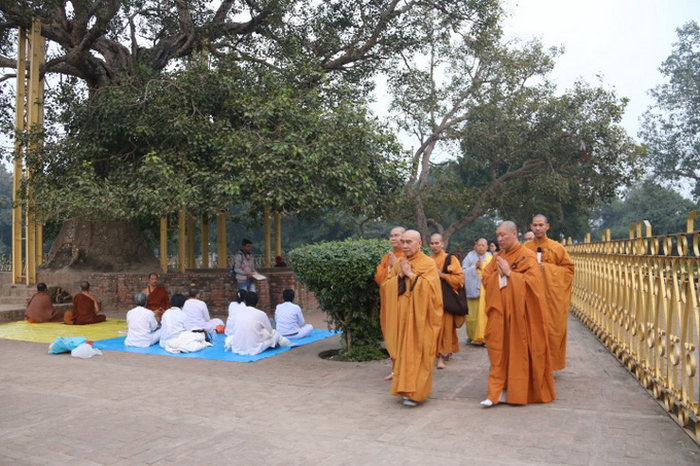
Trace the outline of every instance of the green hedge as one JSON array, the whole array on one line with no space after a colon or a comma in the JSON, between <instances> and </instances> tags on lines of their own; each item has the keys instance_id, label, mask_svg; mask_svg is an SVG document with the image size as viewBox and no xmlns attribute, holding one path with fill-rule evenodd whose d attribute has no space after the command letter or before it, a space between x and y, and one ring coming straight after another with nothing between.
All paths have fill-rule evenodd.
<instances>
[{"instance_id":1,"label":"green hedge","mask_svg":"<svg viewBox=\"0 0 700 466\"><path fill-rule=\"evenodd\" d=\"M378 288L374 280L374 273L383 255L391 249L390 242L383 240L346 240L342 241L320 243L295 249L289 253L290 261L297 278L315 295L323 311L327 314L329 325L338 330L343 330L343 345L341 355L351 360L358 361L386 358L381 349L382 336L379 319L380 302Z\"/></svg>"}]
</instances>

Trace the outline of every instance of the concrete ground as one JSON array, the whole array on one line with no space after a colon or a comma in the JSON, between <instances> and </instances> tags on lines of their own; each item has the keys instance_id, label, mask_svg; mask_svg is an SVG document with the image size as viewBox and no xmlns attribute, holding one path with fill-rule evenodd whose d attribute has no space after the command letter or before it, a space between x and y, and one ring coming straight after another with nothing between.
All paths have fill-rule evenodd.
<instances>
[{"instance_id":1,"label":"concrete ground","mask_svg":"<svg viewBox=\"0 0 700 466\"><path fill-rule=\"evenodd\" d=\"M319 352L339 347L339 336L324 340L253 363L185 359L104 351L104 356L83 360L64 355L47 355L47 344L0 340L0 464L25 465L180 465L234 464L239 465L598 465L700 465L700 449L576 318L570 318L568 368L555 374L557 401L544 405L480 407L486 393L488 358L485 348L464 346L443 371L435 371L433 396L417 408L407 408L389 394L390 384L382 379L390 370L390 361L351 363L319 359ZM322 315L306 316L316 327L324 327Z\"/></svg>"}]
</instances>

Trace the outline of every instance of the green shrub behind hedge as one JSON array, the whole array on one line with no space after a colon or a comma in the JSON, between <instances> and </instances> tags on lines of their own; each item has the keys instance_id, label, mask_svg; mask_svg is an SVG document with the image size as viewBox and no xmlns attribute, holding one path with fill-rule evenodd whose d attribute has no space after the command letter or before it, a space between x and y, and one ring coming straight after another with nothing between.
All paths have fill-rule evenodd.
<instances>
[{"instance_id":1,"label":"green shrub behind hedge","mask_svg":"<svg viewBox=\"0 0 700 466\"><path fill-rule=\"evenodd\" d=\"M379 319L380 302L378 288L374 280L374 273L383 255L391 249L390 242L383 240L346 240L315 244L294 249L289 254L291 264L296 276L316 297L323 311L327 314L329 323L333 328L343 331L343 347L341 355L355 361L385 358L381 348L382 337Z\"/></svg>"}]
</instances>

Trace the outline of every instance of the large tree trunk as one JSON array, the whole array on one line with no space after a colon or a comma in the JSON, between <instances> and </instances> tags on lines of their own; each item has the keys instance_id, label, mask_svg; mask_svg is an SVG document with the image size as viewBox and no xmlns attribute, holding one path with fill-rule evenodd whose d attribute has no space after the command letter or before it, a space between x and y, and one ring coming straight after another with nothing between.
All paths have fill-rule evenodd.
<instances>
[{"instance_id":1,"label":"large tree trunk","mask_svg":"<svg viewBox=\"0 0 700 466\"><path fill-rule=\"evenodd\" d=\"M160 267L159 261L149 249L142 233L135 223L122 220L95 222L82 219L73 219L65 222L55 240L49 253L48 260L42 265L42 269L87 272L147 272L158 271Z\"/></svg>"}]
</instances>

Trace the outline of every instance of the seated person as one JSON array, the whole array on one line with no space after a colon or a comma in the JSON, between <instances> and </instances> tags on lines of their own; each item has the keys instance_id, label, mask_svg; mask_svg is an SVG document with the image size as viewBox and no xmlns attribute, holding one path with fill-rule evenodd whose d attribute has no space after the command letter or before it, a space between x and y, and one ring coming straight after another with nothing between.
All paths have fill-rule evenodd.
<instances>
[{"instance_id":1,"label":"seated person","mask_svg":"<svg viewBox=\"0 0 700 466\"><path fill-rule=\"evenodd\" d=\"M187 316L189 329L202 329L209 333L215 332L223 333L224 329L224 324L222 320L217 318L211 319L206 303L200 299L200 290L193 286L189 291L190 298L184 303L183 310Z\"/></svg>"},{"instance_id":2,"label":"seated person","mask_svg":"<svg viewBox=\"0 0 700 466\"><path fill-rule=\"evenodd\" d=\"M247 294L247 290L242 289L237 290L236 300L231 302L228 309L228 317L226 323L225 333L227 337L233 335L235 327L235 321L237 317L240 310L245 309L246 305L245 300Z\"/></svg>"},{"instance_id":3,"label":"seated person","mask_svg":"<svg viewBox=\"0 0 700 466\"><path fill-rule=\"evenodd\" d=\"M90 293L90 283L84 280L81 284L81 293L77 294L73 299L72 318L68 317L64 318L64 321L71 321L76 325L84 325L102 322L106 321L106 316L98 314L99 312L99 305L95 296Z\"/></svg>"},{"instance_id":4,"label":"seated person","mask_svg":"<svg viewBox=\"0 0 700 466\"><path fill-rule=\"evenodd\" d=\"M278 256L275 257L275 262L274 267L288 267L287 263L283 260L283 257L278 255Z\"/></svg>"},{"instance_id":5,"label":"seated person","mask_svg":"<svg viewBox=\"0 0 700 466\"><path fill-rule=\"evenodd\" d=\"M127 312L126 317L128 329L128 333L125 342L125 346L142 347L147 347L151 346L159 341L161 332L159 328L157 331L158 324L156 320L154 312L145 307L148 298L144 293L140 292L134 296L136 307Z\"/></svg>"},{"instance_id":6,"label":"seated person","mask_svg":"<svg viewBox=\"0 0 700 466\"><path fill-rule=\"evenodd\" d=\"M292 302L295 296L294 290L286 289L283 292L283 303L276 306L275 314L276 328L281 335L289 339L300 339L309 335L313 329L312 324L306 324L300 307Z\"/></svg>"},{"instance_id":7,"label":"seated person","mask_svg":"<svg viewBox=\"0 0 700 466\"><path fill-rule=\"evenodd\" d=\"M166 349L166 344L171 340L175 338L183 332L189 330L187 317L182 308L187 300L183 295L178 293L172 296L170 303L171 307L162 315L161 326L160 346Z\"/></svg>"},{"instance_id":8,"label":"seated person","mask_svg":"<svg viewBox=\"0 0 700 466\"><path fill-rule=\"evenodd\" d=\"M62 322L64 321L64 313L56 310L53 306L52 300L47 291L47 287L45 283L37 283L37 293L33 295L28 304L25 313L27 320L31 323Z\"/></svg>"},{"instance_id":9,"label":"seated person","mask_svg":"<svg viewBox=\"0 0 700 466\"><path fill-rule=\"evenodd\" d=\"M240 310L235 321L235 329L234 333L226 338L225 343L225 348L239 354L246 355L255 355L260 353L269 348L274 348L278 346L290 346L289 340L279 334L276 330L272 329L269 318L265 312L255 308L258 302L258 295L254 292L248 292L245 299L246 307Z\"/></svg>"}]
</instances>

